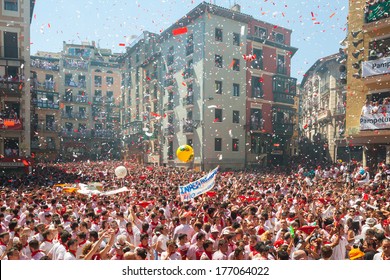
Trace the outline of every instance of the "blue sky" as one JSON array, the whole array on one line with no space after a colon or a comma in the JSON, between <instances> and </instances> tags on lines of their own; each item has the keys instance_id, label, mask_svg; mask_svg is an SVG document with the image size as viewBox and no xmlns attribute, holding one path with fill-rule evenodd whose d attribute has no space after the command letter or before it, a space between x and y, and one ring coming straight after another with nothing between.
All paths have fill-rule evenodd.
<instances>
[{"instance_id":1,"label":"blue sky","mask_svg":"<svg viewBox=\"0 0 390 280\"><path fill-rule=\"evenodd\" d=\"M140 35L143 30L159 33L199 4L202 0L57 0L36 0L31 29L31 53L34 54L38 51L61 51L63 42L79 44L83 41L94 41L104 48L110 48L115 52L124 52L125 48L118 44L124 44L129 45L134 37ZM317 59L337 52L340 46L340 42L345 38L348 9L348 0L284 0L213 0L216 4L227 8L235 2L241 5L241 12L249 14L258 19L293 30L292 37L292 46L297 47L298 51L292 59L292 76L301 81L304 74Z\"/></svg>"}]
</instances>

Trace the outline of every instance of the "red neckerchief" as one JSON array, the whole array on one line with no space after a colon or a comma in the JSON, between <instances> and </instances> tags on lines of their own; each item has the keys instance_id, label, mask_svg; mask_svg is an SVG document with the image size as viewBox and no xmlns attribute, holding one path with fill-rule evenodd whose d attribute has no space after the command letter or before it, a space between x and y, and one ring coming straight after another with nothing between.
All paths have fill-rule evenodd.
<instances>
[{"instance_id":1,"label":"red neckerchief","mask_svg":"<svg viewBox=\"0 0 390 280\"><path fill-rule=\"evenodd\" d=\"M201 257L204 251L202 250L197 250L196 253L196 260L200 260Z\"/></svg>"},{"instance_id":2,"label":"red neckerchief","mask_svg":"<svg viewBox=\"0 0 390 280\"><path fill-rule=\"evenodd\" d=\"M92 260L101 260L101 258L100 253L96 253L98 254L94 254L92 257Z\"/></svg>"},{"instance_id":3,"label":"red neckerchief","mask_svg":"<svg viewBox=\"0 0 390 280\"><path fill-rule=\"evenodd\" d=\"M129 235L134 235L133 231L131 230L130 232L127 228L126 230Z\"/></svg>"},{"instance_id":4,"label":"red neckerchief","mask_svg":"<svg viewBox=\"0 0 390 280\"><path fill-rule=\"evenodd\" d=\"M38 250L34 252L31 252L31 256L32 258L40 252L43 252L40 250Z\"/></svg>"},{"instance_id":5,"label":"red neckerchief","mask_svg":"<svg viewBox=\"0 0 390 280\"><path fill-rule=\"evenodd\" d=\"M137 246L141 248L149 249L149 245L146 245L146 246L141 243Z\"/></svg>"},{"instance_id":6,"label":"red neckerchief","mask_svg":"<svg viewBox=\"0 0 390 280\"><path fill-rule=\"evenodd\" d=\"M23 248L27 248L29 244L28 243L27 241L23 246Z\"/></svg>"},{"instance_id":7,"label":"red neckerchief","mask_svg":"<svg viewBox=\"0 0 390 280\"><path fill-rule=\"evenodd\" d=\"M119 231L119 226L118 228L115 232L115 235L117 235Z\"/></svg>"},{"instance_id":8,"label":"red neckerchief","mask_svg":"<svg viewBox=\"0 0 390 280\"><path fill-rule=\"evenodd\" d=\"M0 240L0 246L8 246L4 243L2 243L4 242Z\"/></svg>"},{"instance_id":9,"label":"red neckerchief","mask_svg":"<svg viewBox=\"0 0 390 280\"><path fill-rule=\"evenodd\" d=\"M208 257L211 261L212 259L212 254L214 253L206 251L205 252L205 253Z\"/></svg>"},{"instance_id":10,"label":"red neckerchief","mask_svg":"<svg viewBox=\"0 0 390 280\"><path fill-rule=\"evenodd\" d=\"M78 244L79 247L85 244L87 240L85 240L83 241Z\"/></svg>"},{"instance_id":11,"label":"red neckerchief","mask_svg":"<svg viewBox=\"0 0 390 280\"><path fill-rule=\"evenodd\" d=\"M44 241L45 242L52 243L52 240L49 240L45 238Z\"/></svg>"},{"instance_id":12,"label":"red neckerchief","mask_svg":"<svg viewBox=\"0 0 390 280\"><path fill-rule=\"evenodd\" d=\"M75 258L76 256L76 250L70 250L69 248L68 252L71 253Z\"/></svg>"},{"instance_id":13,"label":"red neckerchief","mask_svg":"<svg viewBox=\"0 0 390 280\"><path fill-rule=\"evenodd\" d=\"M256 251L254 246L249 245L250 252L255 252Z\"/></svg>"},{"instance_id":14,"label":"red neckerchief","mask_svg":"<svg viewBox=\"0 0 390 280\"><path fill-rule=\"evenodd\" d=\"M121 255L115 254L117 260L123 260L123 254Z\"/></svg>"},{"instance_id":15,"label":"red neckerchief","mask_svg":"<svg viewBox=\"0 0 390 280\"><path fill-rule=\"evenodd\" d=\"M257 234L260 235L262 235L265 231L263 227L260 227L258 230Z\"/></svg>"}]
</instances>

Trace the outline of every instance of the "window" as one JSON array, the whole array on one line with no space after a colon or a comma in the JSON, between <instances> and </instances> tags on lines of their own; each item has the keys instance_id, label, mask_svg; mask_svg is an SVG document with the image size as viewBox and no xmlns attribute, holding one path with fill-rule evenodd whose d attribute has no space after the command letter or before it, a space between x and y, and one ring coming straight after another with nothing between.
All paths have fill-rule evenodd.
<instances>
[{"instance_id":1,"label":"window","mask_svg":"<svg viewBox=\"0 0 390 280\"><path fill-rule=\"evenodd\" d=\"M214 151L222 151L222 138L215 138L215 144Z\"/></svg>"},{"instance_id":2,"label":"window","mask_svg":"<svg viewBox=\"0 0 390 280\"><path fill-rule=\"evenodd\" d=\"M238 59L233 59L233 70L236 71L240 71L240 60Z\"/></svg>"},{"instance_id":3,"label":"window","mask_svg":"<svg viewBox=\"0 0 390 280\"><path fill-rule=\"evenodd\" d=\"M187 145L191 146L192 148L193 144L193 140L191 139L187 139Z\"/></svg>"},{"instance_id":4,"label":"window","mask_svg":"<svg viewBox=\"0 0 390 280\"><path fill-rule=\"evenodd\" d=\"M275 42L283 44L285 43L284 40L285 42L284 36L283 34L274 32L274 38Z\"/></svg>"},{"instance_id":5,"label":"window","mask_svg":"<svg viewBox=\"0 0 390 280\"><path fill-rule=\"evenodd\" d=\"M221 68L222 68L223 61L223 57L220 55L215 55L215 66Z\"/></svg>"},{"instance_id":6,"label":"window","mask_svg":"<svg viewBox=\"0 0 390 280\"><path fill-rule=\"evenodd\" d=\"M218 28L215 28L215 40L218 41L222 42L223 40L223 33L222 29Z\"/></svg>"},{"instance_id":7,"label":"window","mask_svg":"<svg viewBox=\"0 0 390 280\"><path fill-rule=\"evenodd\" d=\"M72 80L72 74L65 74L65 85L68 86L71 84Z\"/></svg>"},{"instance_id":8,"label":"window","mask_svg":"<svg viewBox=\"0 0 390 280\"><path fill-rule=\"evenodd\" d=\"M262 111L259 109L251 109L250 116L250 130L262 130L263 128Z\"/></svg>"},{"instance_id":9,"label":"window","mask_svg":"<svg viewBox=\"0 0 390 280\"><path fill-rule=\"evenodd\" d=\"M233 33L233 45L238 46L240 45L240 34L238 33Z\"/></svg>"},{"instance_id":10,"label":"window","mask_svg":"<svg viewBox=\"0 0 390 280\"><path fill-rule=\"evenodd\" d=\"M4 10L13 11L18 11L18 0L4 0Z\"/></svg>"},{"instance_id":11,"label":"window","mask_svg":"<svg viewBox=\"0 0 390 280\"><path fill-rule=\"evenodd\" d=\"M218 94L222 94L222 81L215 81L215 93Z\"/></svg>"},{"instance_id":12,"label":"window","mask_svg":"<svg viewBox=\"0 0 390 280\"><path fill-rule=\"evenodd\" d=\"M257 26L255 26L254 35L259 38L265 40L267 37L267 30L264 28Z\"/></svg>"},{"instance_id":13,"label":"window","mask_svg":"<svg viewBox=\"0 0 390 280\"><path fill-rule=\"evenodd\" d=\"M263 78L254 76L252 78L252 97L255 98L263 98L263 92L262 81L261 83L262 79Z\"/></svg>"},{"instance_id":14,"label":"window","mask_svg":"<svg viewBox=\"0 0 390 280\"><path fill-rule=\"evenodd\" d=\"M237 97L240 96L240 85L236 83L233 83L233 96Z\"/></svg>"},{"instance_id":15,"label":"window","mask_svg":"<svg viewBox=\"0 0 390 280\"><path fill-rule=\"evenodd\" d=\"M280 76L276 76L274 77L273 78L273 92L276 93L286 94L295 95L296 93L296 80L295 78L291 78Z\"/></svg>"},{"instance_id":16,"label":"window","mask_svg":"<svg viewBox=\"0 0 390 280\"><path fill-rule=\"evenodd\" d=\"M17 58L19 57L18 38L17 40L18 36L17 33L13 32L4 32L4 54L3 54L5 58Z\"/></svg>"},{"instance_id":17,"label":"window","mask_svg":"<svg viewBox=\"0 0 390 280\"><path fill-rule=\"evenodd\" d=\"M253 61L252 62L252 68L257 69L263 69L263 56L262 49L255 49L254 47L253 51L253 55L257 56L255 57L257 58Z\"/></svg>"},{"instance_id":18,"label":"window","mask_svg":"<svg viewBox=\"0 0 390 280\"><path fill-rule=\"evenodd\" d=\"M238 124L240 120L240 112L235 110L233 110L233 118L232 122L235 123L237 123Z\"/></svg>"},{"instance_id":19,"label":"window","mask_svg":"<svg viewBox=\"0 0 390 280\"><path fill-rule=\"evenodd\" d=\"M286 74L285 59L286 58L282 55L278 55L277 62L277 73L280 74Z\"/></svg>"},{"instance_id":20,"label":"window","mask_svg":"<svg viewBox=\"0 0 390 280\"><path fill-rule=\"evenodd\" d=\"M215 117L214 122L222 122L222 109L215 109Z\"/></svg>"},{"instance_id":21,"label":"window","mask_svg":"<svg viewBox=\"0 0 390 280\"><path fill-rule=\"evenodd\" d=\"M169 142L168 143L168 160L172 160L174 159L173 156L174 158L173 146L173 142L171 141Z\"/></svg>"},{"instance_id":22,"label":"window","mask_svg":"<svg viewBox=\"0 0 390 280\"><path fill-rule=\"evenodd\" d=\"M114 78L112 77L106 77L106 82L108 86L114 85L113 84L114 82Z\"/></svg>"},{"instance_id":23,"label":"window","mask_svg":"<svg viewBox=\"0 0 390 280\"><path fill-rule=\"evenodd\" d=\"M239 139L232 139L232 151L239 151Z\"/></svg>"},{"instance_id":24,"label":"window","mask_svg":"<svg viewBox=\"0 0 390 280\"><path fill-rule=\"evenodd\" d=\"M169 52L167 56L167 65L169 66L173 64L174 60L174 46L172 46L169 48Z\"/></svg>"},{"instance_id":25,"label":"window","mask_svg":"<svg viewBox=\"0 0 390 280\"><path fill-rule=\"evenodd\" d=\"M187 38L186 53L187 56L193 53L194 51L193 35L194 34L189 34L189 36Z\"/></svg>"},{"instance_id":26,"label":"window","mask_svg":"<svg viewBox=\"0 0 390 280\"><path fill-rule=\"evenodd\" d=\"M102 83L102 77L100 76L94 76L95 87L101 87Z\"/></svg>"}]
</instances>

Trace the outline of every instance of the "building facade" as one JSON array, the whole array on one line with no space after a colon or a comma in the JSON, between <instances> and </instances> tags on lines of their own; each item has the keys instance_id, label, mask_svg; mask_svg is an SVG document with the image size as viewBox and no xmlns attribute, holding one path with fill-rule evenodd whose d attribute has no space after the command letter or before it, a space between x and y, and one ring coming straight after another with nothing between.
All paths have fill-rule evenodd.
<instances>
[{"instance_id":1,"label":"building facade","mask_svg":"<svg viewBox=\"0 0 390 280\"><path fill-rule=\"evenodd\" d=\"M360 152L360 157L365 165L374 166L378 163L383 162L390 163L390 123L389 119L390 85L389 65L390 61L390 20L388 16L390 12L390 1L350 1L349 6L350 13L348 24L347 51L348 55L347 64L347 84L348 92L346 100L347 104L346 111L346 132L349 145Z\"/></svg>"},{"instance_id":2,"label":"building facade","mask_svg":"<svg viewBox=\"0 0 390 280\"><path fill-rule=\"evenodd\" d=\"M345 134L345 119L346 95L345 78L343 74L345 55L342 51L340 53L328 56L320 59L315 62L305 74L300 86L300 101L301 112L299 125L301 133L300 138L302 154L307 155L307 160L313 163L330 162L334 162L340 159L344 161L348 161L350 156L349 148L346 143Z\"/></svg>"},{"instance_id":3,"label":"building facade","mask_svg":"<svg viewBox=\"0 0 390 280\"><path fill-rule=\"evenodd\" d=\"M225 169L240 169L250 166L273 164L280 164L286 161L293 131L293 124L295 116L294 101L296 80L290 77L290 59L297 49L290 46L291 30L286 29L256 20L251 16L241 13L238 5L228 9L203 2L181 19L158 35L146 32L129 47L126 54L120 59L124 66L123 78L125 82L123 86L124 108L123 126L126 140L125 149L127 158L133 157L144 162L187 167L207 170L219 165ZM175 155L176 148L184 144L192 145L195 153L194 159L190 164L179 162ZM243 58L256 54L257 59L253 61ZM264 36L261 30L267 31Z\"/></svg>"},{"instance_id":4,"label":"building facade","mask_svg":"<svg viewBox=\"0 0 390 280\"><path fill-rule=\"evenodd\" d=\"M96 47L94 43L68 44L64 43L62 53L41 53L33 57L32 64L32 75L34 83L34 118L32 123L34 130L32 141L37 160L75 160L90 159L95 160L120 158L120 128L121 80L119 65L116 61L116 55L109 50Z\"/></svg>"},{"instance_id":5,"label":"building facade","mask_svg":"<svg viewBox=\"0 0 390 280\"><path fill-rule=\"evenodd\" d=\"M29 77L30 69L30 29L31 17L34 6L34 1L5 0L0 2L0 112L0 170L9 172L14 170L27 169L31 165L30 150L30 81Z\"/></svg>"}]
</instances>

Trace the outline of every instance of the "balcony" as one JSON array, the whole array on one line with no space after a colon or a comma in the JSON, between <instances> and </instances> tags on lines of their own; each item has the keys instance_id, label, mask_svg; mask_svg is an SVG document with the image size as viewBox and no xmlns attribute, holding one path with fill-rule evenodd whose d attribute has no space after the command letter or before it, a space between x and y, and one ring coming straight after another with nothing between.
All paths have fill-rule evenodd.
<instances>
[{"instance_id":1,"label":"balcony","mask_svg":"<svg viewBox=\"0 0 390 280\"><path fill-rule=\"evenodd\" d=\"M173 112L174 108L173 102L169 102L165 104L164 105L164 110L166 113Z\"/></svg>"},{"instance_id":2,"label":"balcony","mask_svg":"<svg viewBox=\"0 0 390 280\"><path fill-rule=\"evenodd\" d=\"M79 95L81 96L74 96L76 97L71 96L67 96L63 97L63 102L70 103L77 103L84 104L88 103L88 98L87 96L83 96Z\"/></svg>"},{"instance_id":3,"label":"balcony","mask_svg":"<svg viewBox=\"0 0 390 280\"><path fill-rule=\"evenodd\" d=\"M61 113L61 117L65 119L76 119L74 120L82 119L87 120L88 118L88 114L84 113L77 113L62 111Z\"/></svg>"},{"instance_id":4,"label":"balcony","mask_svg":"<svg viewBox=\"0 0 390 280\"><path fill-rule=\"evenodd\" d=\"M48 150L51 151L56 150L56 148L55 143L46 143L40 144L39 141L32 141L31 144L31 149L41 151L43 152Z\"/></svg>"},{"instance_id":5,"label":"balcony","mask_svg":"<svg viewBox=\"0 0 390 280\"><path fill-rule=\"evenodd\" d=\"M252 87L252 96L250 97L255 98L263 98L263 92L261 88L259 87Z\"/></svg>"},{"instance_id":6,"label":"balcony","mask_svg":"<svg viewBox=\"0 0 390 280\"><path fill-rule=\"evenodd\" d=\"M274 133L278 135L286 136L288 137L293 135L293 124L289 123L274 123L273 125Z\"/></svg>"},{"instance_id":7,"label":"balcony","mask_svg":"<svg viewBox=\"0 0 390 280\"><path fill-rule=\"evenodd\" d=\"M163 134L165 135L163 136L169 136L167 137L172 136L175 134L175 133L173 125L171 125L167 128L164 128Z\"/></svg>"},{"instance_id":8,"label":"balcony","mask_svg":"<svg viewBox=\"0 0 390 280\"><path fill-rule=\"evenodd\" d=\"M193 97L192 95L190 96L184 97L183 100L183 106L185 106L187 108L193 107L194 103Z\"/></svg>"},{"instance_id":9,"label":"balcony","mask_svg":"<svg viewBox=\"0 0 390 280\"><path fill-rule=\"evenodd\" d=\"M42 83L38 81L34 81L33 84L34 87L39 90L50 91L55 91L55 82L50 80L46 80Z\"/></svg>"},{"instance_id":10,"label":"balcony","mask_svg":"<svg viewBox=\"0 0 390 280\"><path fill-rule=\"evenodd\" d=\"M284 94L280 93L274 93L274 102L278 102L282 103L293 104L295 103L293 95Z\"/></svg>"},{"instance_id":11,"label":"balcony","mask_svg":"<svg viewBox=\"0 0 390 280\"><path fill-rule=\"evenodd\" d=\"M55 124L40 124L35 127L34 131L41 132L49 132L56 133L58 130L58 126Z\"/></svg>"},{"instance_id":12,"label":"balcony","mask_svg":"<svg viewBox=\"0 0 390 280\"><path fill-rule=\"evenodd\" d=\"M89 130L78 130L68 129L64 129L60 132L60 136L62 137L73 138L79 138L77 139L86 138L90 138L91 136L91 131Z\"/></svg>"},{"instance_id":13,"label":"balcony","mask_svg":"<svg viewBox=\"0 0 390 280\"><path fill-rule=\"evenodd\" d=\"M194 126L191 124L184 124L182 128L183 128L183 134L193 134L194 130Z\"/></svg>"},{"instance_id":14,"label":"balcony","mask_svg":"<svg viewBox=\"0 0 390 280\"><path fill-rule=\"evenodd\" d=\"M91 136L97 138L118 138L118 134L119 135L117 131L109 129L97 129L95 130L91 130Z\"/></svg>"},{"instance_id":15,"label":"balcony","mask_svg":"<svg viewBox=\"0 0 390 280\"><path fill-rule=\"evenodd\" d=\"M16 81L0 81L0 95L12 97L21 97L24 86L22 82Z\"/></svg>"},{"instance_id":16,"label":"balcony","mask_svg":"<svg viewBox=\"0 0 390 280\"><path fill-rule=\"evenodd\" d=\"M174 86L175 82L173 78L174 77L169 77L171 78L167 78L164 82L164 87L168 90L172 89Z\"/></svg>"},{"instance_id":17,"label":"balcony","mask_svg":"<svg viewBox=\"0 0 390 280\"><path fill-rule=\"evenodd\" d=\"M264 127L263 126L263 120L261 119L258 121L251 121L250 124L250 130L255 132L262 131L263 131Z\"/></svg>"},{"instance_id":18,"label":"balcony","mask_svg":"<svg viewBox=\"0 0 390 280\"><path fill-rule=\"evenodd\" d=\"M34 103L33 104L38 107L36 108L43 109L50 109L57 110L59 109L59 105L58 102L55 102L47 100L36 100L32 102Z\"/></svg>"},{"instance_id":19,"label":"balcony","mask_svg":"<svg viewBox=\"0 0 390 280\"><path fill-rule=\"evenodd\" d=\"M193 80L194 76L194 71L192 67L186 67L183 72L182 75L185 82L189 82Z\"/></svg>"},{"instance_id":20,"label":"balcony","mask_svg":"<svg viewBox=\"0 0 390 280\"><path fill-rule=\"evenodd\" d=\"M100 96L96 96L94 97L93 98L93 104L99 105L103 104L103 98Z\"/></svg>"},{"instance_id":21,"label":"balcony","mask_svg":"<svg viewBox=\"0 0 390 280\"><path fill-rule=\"evenodd\" d=\"M319 121L324 120L330 118L331 114L330 110L328 109L322 109L318 111L318 112L317 120Z\"/></svg>"},{"instance_id":22,"label":"balcony","mask_svg":"<svg viewBox=\"0 0 390 280\"><path fill-rule=\"evenodd\" d=\"M18 130L23 130L22 119L14 118L8 118L3 116L3 113L2 116L0 119L0 130L11 130L13 131Z\"/></svg>"},{"instance_id":23,"label":"balcony","mask_svg":"<svg viewBox=\"0 0 390 280\"><path fill-rule=\"evenodd\" d=\"M338 116L345 115L346 111L345 107L343 106L341 107L337 107L333 109L333 114L334 116Z\"/></svg>"},{"instance_id":24,"label":"balcony","mask_svg":"<svg viewBox=\"0 0 390 280\"><path fill-rule=\"evenodd\" d=\"M59 59L47 58L40 58L35 56L31 56L31 66L32 70L34 68L52 71L59 71Z\"/></svg>"}]
</instances>

